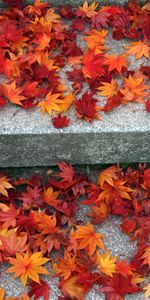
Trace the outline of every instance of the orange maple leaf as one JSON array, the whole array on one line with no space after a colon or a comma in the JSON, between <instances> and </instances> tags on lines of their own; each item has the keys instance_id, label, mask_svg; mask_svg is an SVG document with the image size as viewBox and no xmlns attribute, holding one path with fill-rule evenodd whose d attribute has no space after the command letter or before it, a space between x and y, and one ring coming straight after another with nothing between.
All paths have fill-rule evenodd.
<instances>
[{"instance_id":1,"label":"orange maple leaf","mask_svg":"<svg viewBox=\"0 0 150 300\"><path fill-rule=\"evenodd\" d=\"M110 210L109 211L109 207L108 207L105 202L102 202L98 205L100 206L97 206L93 205L91 209L93 209L91 210L93 211L86 214L94 219L93 222L94 223L98 224L102 222L106 219L108 215Z\"/></svg>"},{"instance_id":2,"label":"orange maple leaf","mask_svg":"<svg viewBox=\"0 0 150 300\"><path fill-rule=\"evenodd\" d=\"M47 204L51 206L56 207L59 205L61 205L62 201L58 199L59 193L60 192L56 191L54 192L52 187L47 188L49 189L44 190L44 200Z\"/></svg>"},{"instance_id":3,"label":"orange maple leaf","mask_svg":"<svg viewBox=\"0 0 150 300\"><path fill-rule=\"evenodd\" d=\"M64 257L65 258L58 258L58 262L52 265L54 270L58 276L63 277L64 280L67 280L76 269L76 259L75 255L73 255L70 253L66 251L65 250Z\"/></svg>"},{"instance_id":4,"label":"orange maple leaf","mask_svg":"<svg viewBox=\"0 0 150 300\"><path fill-rule=\"evenodd\" d=\"M16 104L21 106L24 105L20 102L26 99L24 96L20 95L22 91L22 88L17 88L16 86L16 82L14 81L10 84L4 83L3 88L3 92L5 96L8 100L14 104Z\"/></svg>"},{"instance_id":5,"label":"orange maple leaf","mask_svg":"<svg viewBox=\"0 0 150 300\"><path fill-rule=\"evenodd\" d=\"M96 263L99 270L103 273L108 276L113 277L113 273L117 272L116 271L116 257L110 257L110 255L109 251L105 252L106 253L100 254L97 250L96 255Z\"/></svg>"},{"instance_id":6,"label":"orange maple leaf","mask_svg":"<svg viewBox=\"0 0 150 300\"><path fill-rule=\"evenodd\" d=\"M113 79L112 78L111 83L105 82L101 82L102 86L101 86L97 88L100 92L98 92L98 95L107 97L111 97L114 96L117 92L117 84L115 80Z\"/></svg>"},{"instance_id":7,"label":"orange maple leaf","mask_svg":"<svg viewBox=\"0 0 150 300\"><path fill-rule=\"evenodd\" d=\"M38 51L41 51L46 49L49 45L51 39L50 34L46 33L42 33L42 34L37 36L37 38L32 41L39 46L36 47L37 52Z\"/></svg>"},{"instance_id":8,"label":"orange maple leaf","mask_svg":"<svg viewBox=\"0 0 150 300\"><path fill-rule=\"evenodd\" d=\"M113 166L106 168L104 171L100 172L100 173L98 177L98 186L99 184L102 188L103 186L103 185L106 181L109 185L114 186L114 180L117 180L119 175L119 173L118 175L120 169L119 168L118 166Z\"/></svg>"},{"instance_id":9,"label":"orange maple leaf","mask_svg":"<svg viewBox=\"0 0 150 300\"><path fill-rule=\"evenodd\" d=\"M150 247L149 247L147 248L146 249L142 257L143 258L144 258L143 264L148 264L150 268Z\"/></svg>"},{"instance_id":10,"label":"orange maple leaf","mask_svg":"<svg viewBox=\"0 0 150 300\"><path fill-rule=\"evenodd\" d=\"M60 110L61 112L65 112L69 109L72 104L74 100L74 96L73 93L69 93L68 95L64 97L59 105Z\"/></svg>"},{"instance_id":11,"label":"orange maple leaf","mask_svg":"<svg viewBox=\"0 0 150 300\"><path fill-rule=\"evenodd\" d=\"M61 281L60 283L61 289L63 293L64 296L66 297L70 297L72 299L82 300L86 299L84 297L84 291L83 286L79 283L78 282L78 277L76 276L74 276L69 278L65 281Z\"/></svg>"},{"instance_id":12,"label":"orange maple leaf","mask_svg":"<svg viewBox=\"0 0 150 300\"><path fill-rule=\"evenodd\" d=\"M53 110L59 113L61 112L61 110L59 104L62 103L62 100L60 100L60 94L52 94L50 91L46 96L45 100L42 101L37 105L41 107L42 114L43 113L45 113L47 111L50 116L52 115L52 112Z\"/></svg>"},{"instance_id":13,"label":"orange maple leaf","mask_svg":"<svg viewBox=\"0 0 150 300\"><path fill-rule=\"evenodd\" d=\"M54 10L55 9L48 9L44 17L45 21L51 24L53 23L57 23L56 24L60 22L60 15L56 14Z\"/></svg>"},{"instance_id":14,"label":"orange maple leaf","mask_svg":"<svg viewBox=\"0 0 150 300\"><path fill-rule=\"evenodd\" d=\"M93 29L86 33L89 36L85 38L86 41L89 49L98 48L105 51L106 47L103 46L101 49L101 47L104 43L104 39L108 32L107 30L100 30L102 31L95 30Z\"/></svg>"},{"instance_id":15,"label":"orange maple leaf","mask_svg":"<svg viewBox=\"0 0 150 300\"><path fill-rule=\"evenodd\" d=\"M87 1L85 1L82 7L80 5L79 8L79 15L83 16L83 17L85 16L89 18L90 18L96 14L97 12L95 11L98 5L98 3L94 2L90 4L89 5Z\"/></svg>"},{"instance_id":16,"label":"orange maple leaf","mask_svg":"<svg viewBox=\"0 0 150 300\"><path fill-rule=\"evenodd\" d=\"M112 200L116 198L121 198L131 200L131 197L129 193L134 191L132 189L126 186L125 185L126 181L121 180L117 180L113 183L115 184L112 186L108 184L107 183L103 185L103 190L100 194L97 200L100 201L105 199L108 204L111 200Z\"/></svg>"},{"instance_id":17,"label":"orange maple leaf","mask_svg":"<svg viewBox=\"0 0 150 300\"><path fill-rule=\"evenodd\" d=\"M55 215L50 216L43 213L44 212L38 212L40 213L35 213L35 221L37 222L39 230L41 231L41 234L45 235L43 234L53 233L57 231L56 223L56 219Z\"/></svg>"},{"instance_id":18,"label":"orange maple leaf","mask_svg":"<svg viewBox=\"0 0 150 300\"><path fill-rule=\"evenodd\" d=\"M7 269L6 272L9 273L15 273L14 276L14 278L21 276L21 283L22 281L23 285L26 285L28 278L29 278L34 281L40 283L39 276L38 274L43 274L48 275L49 273L42 265L49 261L49 259L47 258L42 257L42 252L37 252L30 255L29 252L24 253L26 254L22 254L16 253L16 258L10 258L9 262L13 265L13 266Z\"/></svg>"},{"instance_id":19,"label":"orange maple leaf","mask_svg":"<svg viewBox=\"0 0 150 300\"><path fill-rule=\"evenodd\" d=\"M135 55L136 59L140 59L142 56L146 56L144 57L149 58L150 56L150 48L149 44L145 43L147 42L141 41L137 41L139 42L133 42L129 45L127 46L123 46L127 49L129 49L126 52L127 55Z\"/></svg>"},{"instance_id":20,"label":"orange maple leaf","mask_svg":"<svg viewBox=\"0 0 150 300\"><path fill-rule=\"evenodd\" d=\"M22 253L26 251L28 247L27 243L26 245L27 239L27 234L25 234L18 236L16 232L14 230L10 232L9 236L1 236L0 234L0 240L2 244L1 246L2 250L3 251L5 256L13 256L17 253Z\"/></svg>"},{"instance_id":21,"label":"orange maple leaf","mask_svg":"<svg viewBox=\"0 0 150 300\"><path fill-rule=\"evenodd\" d=\"M4 176L5 177L0 177L0 193L5 196L8 197L8 194L7 189L15 188L8 182L10 180L8 178Z\"/></svg>"},{"instance_id":22,"label":"orange maple leaf","mask_svg":"<svg viewBox=\"0 0 150 300\"><path fill-rule=\"evenodd\" d=\"M108 66L108 71L109 73L114 70L117 70L120 74L121 72L123 67L127 67L129 63L124 55L116 56L118 55L106 55L106 59L103 64L107 66Z\"/></svg>"},{"instance_id":23,"label":"orange maple leaf","mask_svg":"<svg viewBox=\"0 0 150 300\"><path fill-rule=\"evenodd\" d=\"M76 239L78 242L77 248L80 249L84 249L86 248L89 252L89 254L91 257L94 253L98 245L101 249L105 250L104 249L104 245L102 241L103 235L100 233L96 233L92 224L90 223L85 224L87 225L80 226L82 225L76 226L77 230L78 231L71 230L70 236Z\"/></svg>"},{"instance_id":24,"label":"orange maple leaf","mask_svg":"<svg viewBox=\"0 0 150 300\"><path fill-rule=\"evenodd\" d=\"M123 100L124 103L129 103L127 102L134 101L143 103L146 101L142 98L146 97L147 93L147 92L144 91L149 88L148 86L144 84L144 78L142 77L138 77L130 75L129 76L128 78L124 78L124 81L125 87L120 89L121 94L123 94L124 95Z\"/></svg>"}]
</instances>

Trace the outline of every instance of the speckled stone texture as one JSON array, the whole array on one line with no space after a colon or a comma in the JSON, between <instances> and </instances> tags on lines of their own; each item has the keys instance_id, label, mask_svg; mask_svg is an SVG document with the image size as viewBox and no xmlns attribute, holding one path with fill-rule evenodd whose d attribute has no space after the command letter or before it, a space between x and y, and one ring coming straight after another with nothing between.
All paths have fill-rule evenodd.
<instances>
[{"instance_id":1,"label":"speckled stone texture","mask_svg":"<svg viewBox=\"0 0 150 300\"><path fill-rule=\"evenodd\" d=\"M71 4L69 5L76 6L81 5L86 1L82 0L45 0L45 2L49 2L53 5L56 6L58 6L66 4ZM98 0L95 2L100 2L100 3L105 5L109 4L113 4L124 5L128 3L128 0L106 0L108 1L102 0ZM32 0L24 0L25 5L26 4L30 4L35 2ZM3 6L5 1L4 0L0 0L0 5ZM145 0L140 0L141 5L142 4L148 2ZM93 1L89 0L87 1L90 3Z\"/></svg>"},{"instance_id":2,"label":"speckled stone texture","mask_svg":"<svg viewBox=\"0 0 150 300\"><path fill-rule=\"evenodd\" d=\"M150 161L150 113L145 111L145 105L141 104L131 104L122 106L106 114L101 113L101 120L90 123L77 119L74 107L70 108L66 115L71 119L69 127L62 129L55 129L51 122L51 118L47 114L42 115L38 107L30 110L24 110L8 103L7 107L0 108L0 166L3 167L11 166L15 167L28 166L42 166L55 165L57 161L64 160L76 164L116 163L119 162L139 162ZM109 50L109 53L121 54L124 50L123 46L127 45L128 41L124 40L115 42L109 34L106 38L105 43ZM133 56L129 57L130 63L130 70L138 69L142 65L148 65L149 61L146 59L135 60ZM66 82L67 87L71 92L71 87L70 83L66 78L65 70L72 70L70 64L60 71L60 75ZM81 48L85 48L85 44L81 35L77 40ZM96 96L101 107L104 102L104 98ZM85 85L82 93L86 91L88 87ZM1 81L5 80L1 76Z\"/></svg>"}]
</instances>

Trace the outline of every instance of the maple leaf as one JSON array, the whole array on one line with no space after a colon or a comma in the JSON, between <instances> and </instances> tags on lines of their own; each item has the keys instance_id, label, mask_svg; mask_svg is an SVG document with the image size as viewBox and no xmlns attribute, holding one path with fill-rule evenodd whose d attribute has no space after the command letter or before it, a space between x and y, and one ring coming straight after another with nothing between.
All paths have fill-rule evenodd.
<instances>
[{"instance_id":1,"label":"maple leaf","mask_svg":"<svg viewBox=\"0 0 150 300\"><path fill-rule=\"evenodd\" d=\"M115 80L113 79L112 78L111 83L105 82L101 82L102 86L101 86L97 88L100 92L98 92L98 95L108 97L106 96L110 97L114 96L117 92L117 84Z\"/></svg>"},{"instance_id":2,"label":"maple leaf","mask_svg":"<svg viewBox=\"0 0 150 300\"><path fill-rule=\"evenodd\" d=\"M54 9L48 9L46 12L45 16L44 17L45 21L51 24L54 23L56 24L60 22L60 15L56 14Z\"/></svg>"},{"instance_id":3,"label":"maple leaf","mask_svg":"<svg viewBox=\"0 0 150 300\"><path fill-rule=\"evenodd\" d=\"M57 117L53 117L52 120L52 122L55 128L63 128L68 126L70 121L69 117L68 119L67 116L62 116L60 113Z\"/></svg>"},{"instance_id":4,"label":"maple leaf","mask_svg":"<svg viewBox=\"0 0 150 300\"><path fill-rule=\"evenodd\" d=\"M113 213L117 213L117 209L120 207L122 210L123 206L122 198L125 199L131 200L131 197L129 193L133 192L133 189L130 188L126 186L125 187L126 181L118 180L114 182L114 186L111 186L106 183L103 187L103 191L101 193L98 198L99 202L105 199L107 203L110 203L111 201L113 212ZM121 208L121 204L122 202L122 206Z\"/></svg>"},{"instance_id":5,"label":"maple leaf","mask_svg":"<svg viewBox=\"0 0 150 300\"><path fill-rule=\"evenodd\" d=\"M150 56L150 46L146 43L143 41L139 41L137 42L133 42L128 46L123 46L127 49L129 49L126 52L127 55L135 55L136 59L140 59L142 56L146 56L144 57L149 58Z\"/></svg>"},{"instance_id":6,"label":"maple leaf","mask_svg":"<svg viewBox=\"0 0 150 300\"><path fill-rule=\"evenodd\" d=\"M94 206L93 204L92 208L92 212L87 213L87 215L93 218L94 220L91 222L94 223L99 224L103 222L107 217L109 214L109 209L107 205L106 206L105 202L101 202L99 206Z\"/></svg>"},{"instance_id":7,"label":"maple leaf","mask_svg":"<svg viewBox=\"0 0 150 300\"><path fill-rule=\"evenodd\" d=\"M15 206L12 205L14 204L10 204L10 206L5 205L5 207L3 206L2 208L0 205L0 221L3 222L2 228L8 228L10 226L15 227L16 225L16 218L20 213L20 209L18 209L16 210Z\"/></svg>"},{"instance_id":8,"label":"maple leaf","mask_svg":"<svg viewBox=\"0 0 150 300\"><path fill-rule=\"evenodd\" d=\"M85 38L86 41L89 49L98 48L100 50L105 50L106 48L105 46L101 47L104 43L104 39L108 32L107 30L100 30L102 31L95 30L93 29L86 33L89 36Z\"/></svg>"},{"instance_id":9,"label":"maple leaf","mask_svg":"<svg viewBox=\"0 0 150 300\"><path fill-rule=\"evenodd\" d=\"M33 41L34 43L38 45L37 47L36 45L36 50L38 51L42 51L49 47L49 44L51 39L50 34L46 33L44 33L37 35L37 36Z\"/></svg>"},{"instance_id":10,"label":"maple leaf","mask_svg":"<svg viewBox=\"0 0 150 300\"><path fill-rule=\"evenodd\" d=\"M99 184L102 188L104 184L106 181L109 185L114 186L114 180L117 180L119 175L120 174L118 174L120 170L118 166L112 166L107 168L101 172L100 173L98 177L98 186Z\"/></svg>"},{"instance_id":11,"label":"maple leaf","mask_svg":"<svg viewBox=\"0 0 150 300\"><path fill-rule=\"evenodd\" d=\"M23 201L23 208L27 210L33 207L38 207L42 205L43 203L43 196L41 192L41 188L40 190L36 185L34 188L32 188L29 186L27 186L27 192L22 192L22 196L17 198L22 201Z\"/></svg>"},{"instance_id":12,"label":"maple leaf","mask_svg":"<svg viewBox=\"0 0 150 300\"><path fill-rule=\"evenodd\" d=\"M105 252L106 253L100 254L97 250L96 255L96 263L99 270L106 275L109 276L113 277L113 273L117 272L116 271L116 257L110 257L110 255L109 251Z\"/></svg>"},{"instance_id":13,"label":"maple leaf","mask_svg":"<svg viewBox=\"0 0 150 300\"><path fill-rule=\"evenodd\" d=\"M95 11L98 5L98 3L94 2L90 4L87 3L89 2L85 1L82 7L80 5L76 12L76 14L78 17L82 17L83 20L86 17L90 18L96 14L96 11Z\"/></svg>"},{"instance_id":14,"label":"maple leaf","mask_svg":"<svg viewBox=\"0 0 150 300\"><path fill-rule=\"evenodd\" d=\"M133 218L133 220L131 219L125 218L122 224L120 225L122 230L127 234L129 234L135 230L136 226L136 222Z\"/></svg>"},{"instance_id":15,"label":"maple leaf","mask_svg":"<svg viewBox=\"0 0 150 300\"><path fill-rule=\"evenodd\" d=\"M65 281L61 281L60 284L62 292L65 297L70 297L72 299L82 300L86 299L84 297L84 290L81 284L79 283L78 282L78 278L77 276L73 276L71 277Z\"/></svg>"},{"instance_id":16,"label":"maple leaf","mask_svg":"<svg viewBox=\"0 0 150 300\"><path fill-rule=\"evenodd\" d=\"M17 88L16 86L16 82L14 81L10 84L4 83L3 88L3 93L4 95L11 103L22 106L23 104L20 102L26 99L24 96L20 95L22 91L22 88Z\"/></svg>"},{"instance_id":17,"label":"maple leaf","mask_svg":"<svg viewBox=\"0 0 150 300\"><path fill-rule=\"evenodd\" d=\"M8 194L7 189L15 188L9 183L9 179L5 176L0 176L0 194L5 195L3 196L8 197Z\"/></svg>"},{"instance_id":18,"label":"maple leaf","mask_svg":"<svg viewBox=\"0 0 150 300\"><path fill-rule=\"evenodd\" d=\"M3 300L4 298L5 292L4 288L0 288L0 300Z\"/></svg>"},{"instance_id":19,"label":"maple leaf","mask_svg":"<svg viewBox=\"0 0 150 300\"><path fill-rule=\"evenodd\" d=\"M114 274L112 278L106 282L105 286L101 288L100 289L99 291L106 294L107 299L114 300L119 299L117 300L122 300L124 299L124 295L129 294L136 293L134 292L139 292L140 290L137 286L132 284L131 279L132 278L126 278L124 277L120 274Z\"/></svg>"},{"instance_id":20,"label":"maple leaf","mask_svg":"<svg viewBox=\"0 0 150 300\"><path fill-rule=\"evenodd\" d=\"M133 275L132 266L131 268L130 264L126 264L128 263L124 260L121 261L116 263L116 272L121 274L126 277Z\"/></svg>"},{"instance_id":21,"label":"maple leaf","mask_svg":"<svg viewBox=\"0 0 150 300\"><path fill-rule=\"evenodd\" d=\"M32 98L36 96L37 96L37 90L38 82L36 81L31 82L27 81L23 86L23 88L22 93L24 97L28 98Z\"/></svg>"},{"instance_id":22,"label":"maple leaf","mask_svg":"<svg viewBox=\"0 0 150 300\"><path fill-rule=\"evenodd\" d=\"M121 105L122 104L122 100L123 96L119 91L117 94L111 97L107 98L106 104L102 107L102 111L107 112L111 111L113 109Z\"/></svg>"},{"instance_id":23,"label":"maple leaf","mask_svg":"<svg viewBox=\"0 0 150 300\"><path fill-rule=\"evenodd\" d=\"M71 230L70 236L74 238L78 241L78 245L77 248L80 249L85 249L85 247L88 251L90 256L92 256L94 253L98 245L103 251L104 249L104 245L102 241L103 236L101 233L97 233L94 231L94 227L89 223L85 224L87 225L80 226L82 225L76 226L77 230L78 231L75 231Z\"/></svg>"},{"instance_id":24,"label":"maple leaf","mask_svg":"<svg viewBox=\"0 0 150 300\"><path fill-rule=\"evenodd\" d=\"M145 291L145 298L149 298L150 296L150 284L148 284L143 288Z\"/></svg>"},{"instance_id":25,"label":"maple leaf","mask_svg":"<svg viewBox=\"0 0 150 300\"><path fill-rule=\"evenodd\" d=\"M21 276L21 281L23 285L26 285L28 278L29 278L38 283L40 283L39 276L38 274L43 274L48 275L49 273L42 265L49 261L49 259L47 258L42 257L42 252L37 252L30 255L29 256L29 252L27 252L23 254L16 253L16 258L10 258L9 262L13 265L13 266L7 269L6 272L9 273L15 273L14 276L14 278Z\"/></svg>"},{"instance_id":26,"label":"maple leaf","mask_svg":"<svg viewBox=\"0 0 150 300\"><path fill-rule=\"evenodd\" d=\"M48 187L48 189L44 190L44 200L47 204L51 206L56 207L59 205L61 205L62 201L58 199L59 193L60 192L56 191L54 192L52 187Z\"/></svg>"},{"instance_id":27,"label":"maple leaf","mask_svg":"<svg viewBox=\"0 0 150 300\"><path fill-rule=\"evenodd\" d=\"M99 119L98 111L100 110L100 107L95 104L98 102L97 99L93 98L93 93L91 93L85 92L80 99L79 99L75 101L75 105L76 111L78 118L82 118L86 121L88 122L92 122L95 119Z\"/></svg>"},{"instance_id":28,"label":"maple leaf","mask_svg":"<svg viewBox=\"0 0 150 300\"><path fill-rule=\"evenodd\" d=\"M123 95L124 97L123 99L124 103L128 103L130 101L144 102L143 98L148 94L144 90L148 88L148 86L144 84L144 78L142 77L137 77L129 75L129 77L124 79L125 88L121 88L120 91Z\"/></svg>"},{"instance_id":29,"label":"maple leaf","mask_svg":"<svg viewBox=\"0 0 150 300\"><path fill-rule=\"evenodd\" d=\"M149 247L147 248L146 249L142 257L143 258L144 258L143 264L148 264L150 268L150 247Z\"/></svg>"},{"instance_id":30,"label":"maple leaf","mask_svg":"<svg viewBox=\"0 0 150 300\"><path fill-rule=\"evenodd\" d=\"M55 215L50 216L45 214L41 212L35 214L35 219L38 225L38 228L41 233L41 235L49 234L52 235L54 234L55 236L58 231L58 227L56 227L56 219ZM56 237L57 239L57 236Z\"/></svg>"},{"instance_id":31,"label":"maple leaf","mask_svg":"<svg viewBox=\"0 0 150 300\"><path fill-rule=\"evenodd\" d=\"M103 11L103 9L100 9L94 16L93 15L91 19L92 21L92 28L95 27L100 30L102 26L103 27L108 27L109 17L110 17L110 13L106 11Z\"/></svg>"},{"instance_id":32,"label":"maple leaf","mask_svg":"<svg viewBox=\"0 0 150 300\"><path fill-rule=\"evenodd\" d=\"M28 293L30 297L33 297L33 300L36 300L40 298L41 297L45 298L44 299L44 300L48 300L49 298L49 294L50 288L47 282L43 280L39 280L41 281L38 283L37 283L33 281L30 282L29 285L31 289L29 291L29 293Z\"/></svg>"},{"instance_id":33,"label":"maple leaf","mask_svg":"<svg viewBox=\"0 0 150 300\"><path fill-rule=\"evenodd\" d=\"M66 112L70 107L74 100L74 95L71 93L68 94L68 95L64 97L60 103L59 108L60 108L60 112Z\"/></svg>"},{"instance_id":34,"label":"maple leaf","mask_svg":"<svg viewBox=\"0 0 150 300\"><path fill-rule=\"evenodd\" d=\"M123 68L125 69L128 65L129 64L125 56L126 55L119 55L121 56L113 55L107 55L105 56L106 58L103 64L107 66L108 66L108 72L110 73L112 71L117 70L118 73L121 73Z\"/></svg>"},{"instance_id":35,"label":"maple leaf","mask_svg":"<svg viewBox=\"0 0 150 300\"><path fill-rule=\"evenodd\" d=\"M85 78L96 78L100 76L104 76L105 74L105 70L103 66L104 58L105 57L101 54L95 54L95 49L92 49L85 53L83 59L83 64L82 71L84 75Z\"/></svg>"},{"instance_id":36,"label":"maple leaf","mask_svg":"<svg viewBox=\"0 0 150 300\"><path fill-rule=\"evenodd\" d=\"M58 262L53 264L52 266L54 270L58 276L63 277L64 280L67 280L72 274L76 269L76 259L75 255L73 255L70 253L66 251L65 250L64 257L65 258L58 258Z\"/></svg>"},{"instance_id":37,"label":"maple leaf","mask_svg":"<svg viewBox=\"0 0 150 300\"><path fill-rule=\"evenodd\" d=\"M62 100L60 100L60 94L52 94L50 91L46 96L45 100L40 102L40 103L37 105L41 107L42 114L43 113L45 113L47 111L50 116L51 116L53 110L59 113L60 111L61 113L61 110L59 104L62 103Z\"/></svg>"},{"instance_id":38,"label":"maple leaf","mask_svg":"<svg viewBox=\"0 0 150 300\"><path fill-rule=\"evenodd\" d=\"M7 236L1 236L0 234L0 241L2 242L3 250L4 254L8 256L13 256L17 253L22 253L26 251L28 247L27 243L26 245L27 239L27 234L21 235L19 237L15 231L11 231L11 234L10 232L9 237Z\"/></svg>"},{"instance_id":39,"label":"maple leaf","mask_svg":"<svg viewBox=\"0 0 150 300\"><path fill-rule=\"evenodd\" d=\"M143 176L144 181L145 182L143 182L145 187L148 188L150 187L150 168L149 168L145 170L144 171L144 178Z\"/></svg>"},{"instance_id":40,"label":"maple leaf","mask_svg":"<svg viewBox=\"0 0 150 300\"><path fill-rule=\"evenodd\" d=\"M74 169L72 165L70 164L69 166L68 164L63 162L59 162L58 165L58 166L61 171L62 172L60 172L56 175L59 176L61 178L61 182L66 182L71 183L75 175Z\"/></svg>"},{"instance_id":41,"label":"maple leaf","mask_svg":"<svg viewBox=\"0 0 150 300\"><path fill-rule=\"evenodd\" d=\"M150 100L149 98L146 102L146 111L149 112L150 112ZM5 103L4 104L5 106Z\"/></svg>"}]
</instances>

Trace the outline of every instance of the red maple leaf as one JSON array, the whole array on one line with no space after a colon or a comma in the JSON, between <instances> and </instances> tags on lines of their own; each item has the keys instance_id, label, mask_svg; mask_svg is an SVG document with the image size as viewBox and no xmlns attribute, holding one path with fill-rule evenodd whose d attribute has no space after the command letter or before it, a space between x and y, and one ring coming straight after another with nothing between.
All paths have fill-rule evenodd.
<instances>
[{"instance_id":1,"label":"red maple leaf","mask_svg":"<svg viewBox=\"0 0 150 300\"><path fill-rule=\"evenodd\" d=\"M106 299L109 300L125 300L124 295L129 294L142 291L141 290L141 289L135 285L134 286L131 282L131 278L127 278L123 276L120 274L114 274L113 278L109 279L108 279L107 283L104 287L100 288L100 292L107 294L106 295Z\"/></svg>"},{"instance_id":2,"label":"red maple leaf","mask_svg":"<svg viewBox=\"0 0 150 300\"><path fill-rule=\"evenodd\" d=\"M97 99L93 98L93 93L91 93L85 92L80 99L76 100L75 105L76 111L78 118L82 118L87 121L90 122L94 120L95 119L99 119L98 112L100 109L97 105L96 107Z\"/></svg>"},{"instance_id":3,"label":"red maple leaf","mask_svg":"<svg viewBox=\"0 0 150 300\"><path fill-rule=\"evenodd\" d=\"M41 296L42 298L43 296L44 300L48 300L49 299L50 289L49 285L43 280L40 280L40 284L37 283L33 281L30 282L29 285L31 289L30 288L28 295L30 296L28 297L33 297L33 300L36 300L40 298Z\"/></svg>"},{"instance_id":4,"label":"red maple leaf","mask_svg":"<svg viewBox=\"0 0 150 300\"><path fill-rule=\"evenodd\" d=\"M53 117L52 120L52 122L55 128L62 128L67 127L70 121L70 119L65 116L62 116L60 113L57 117Z\"/></svg>"},{"instance_id":5,"label":"red maple leaf","mask_svg":"<svg viewBox=\"0 0 150 300\"><path fill-rule=\"evenodd\" d=\"M58 165L58 166L61 171L61 172L56 175L61 178L61 182L64 182L71 183L73 179L75 174L73 166L70 164L69 166L68 164L63 162L59 162Z\"/></svg>"}]
</instances>

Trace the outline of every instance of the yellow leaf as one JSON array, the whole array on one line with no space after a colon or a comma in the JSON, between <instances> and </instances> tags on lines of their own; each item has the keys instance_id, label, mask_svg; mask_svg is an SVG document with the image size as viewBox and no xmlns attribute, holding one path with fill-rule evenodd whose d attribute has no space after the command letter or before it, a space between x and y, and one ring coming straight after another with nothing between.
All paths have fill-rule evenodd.
<instances>
[{"instance_id":1,"label":"yellow leaf","mask_svg":"<svg viewBox=\"0 0 150 300\"><path fill-rule=\"evenodd\" d=\"M8 178L4 176L5 177L0 177L0 193L5 196L8 197L8 194L7 189L10 189L14 187L8 182L10 180Z\"/></svg>"},{"instance_id":2,"label":"yellow leaf","mask_svg":"<svg viewBox=\"0 0 150 300\"><path fill-rule=\"evenodd\" d=\"M94 2L90 4L89 5L87 1L85 1L82 7L79 7L79 11L83 13L89 18L90 18L96 14L97 12L95 11L98 5L98 3Z\"/></svg>"},{"instance_id":3,"label":"yellow leaf","mask_svg":"<svg viewBox=\"0 0 150 300\"><path fill-rule=\"evenodd\" d=\"M142 56L146 56L144 57L149 58L150 56L150 46L146 43L142 41L137 41L139 42L134 42L132 43L128 46L124 46L124 47L129 50L126 51L127 55L135 55L136 59L140 59Z\"/></svg>"},{"instance_id":4,"label":"yellow leaf","mask_svg":"<svg viewBox=\"0 0 150 300\"><path fill-rule=\"evenodd\" d=\"M108 276L113 276L113 273L117 272L116 271L116 257L110 257L110 255L109 251L105 252L106 253L100 254L97 250L96 257L96 263L98 267L99 270L103 273Z\"/></svg>"},{"instance_id":5,"label":"yellow leaf","mask_svg":"<svg viewBox=\"0 0 150 300\"><path fill-rule=\"evenodd\" d=\"M98 95L107 97L111 97L115 95L117 92L117 84L115 80L113 79L112 78L111 83L105 82L101 82L102 85L104 85L97 88L100 92L98 92Z\"/></svg>"},{"instance_id":6,"label":"yellow leaf","mask_svg":"<svg viewBox=\"0 0 150 300\"><path fill-rule=\"evenodd\" d=\"M145 298L149 298L150 296L150 284L146 285L143 289L145 290Z\"/></svg>"},{"instance_id":7,"label":"yellow leaf","mask_svg":"<svg viewBox=\"0 0 150 300\"><path fill-rule=\"evenodd\" d=\"M66 112L70 107L73 102L74 98L74 95L71 93L68 94L68 95L63 98L59 106L60 110L60 112Z\"/></svg>"}]
</instances>

